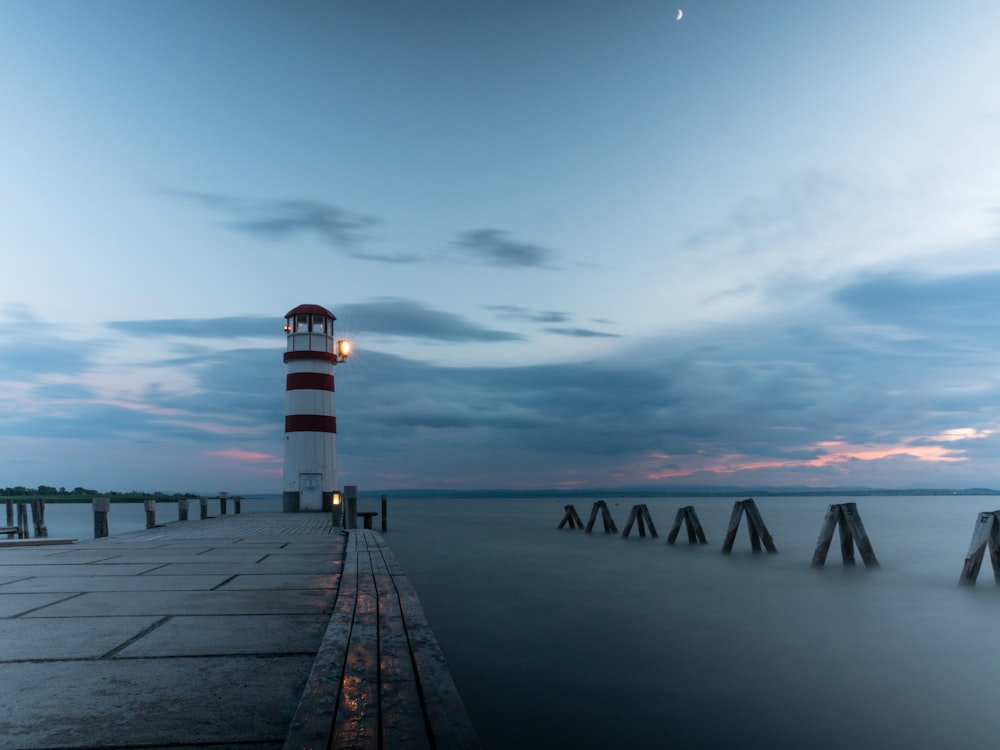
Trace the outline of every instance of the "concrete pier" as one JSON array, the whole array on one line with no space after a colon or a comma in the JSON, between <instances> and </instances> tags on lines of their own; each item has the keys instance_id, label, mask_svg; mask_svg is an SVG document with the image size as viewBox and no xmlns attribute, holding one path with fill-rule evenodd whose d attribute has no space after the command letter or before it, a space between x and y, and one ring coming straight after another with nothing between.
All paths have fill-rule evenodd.
<instances>
[{"instance_id":1,"label":"concrete pier","mask_svg":"<svg viewBox=\"0 0 1000 750\"><path fill-rule=\"evenodd\" d=\"M236 747L279 748L293 746L305 720L314 732L333 727L337 705L303 697L305 687L323 679L325 669L351 667L351 654L337 644L352 623L339 613L372 609L357 572L357 548L378 550L378 560L395 561L379 535L368 531L344 533L332 528L328 514L241 514L183 523L62 546L0 548L0 748ZM476 747L477 741L450 678L434 638L430 638L437 671L426 684L415 669L413 693L450 708L445 733L437 738L432 711L415 709L428 717L421 729L431 747ZM378 703L386 681L377 668L365 678L370 684L333 677L339 705L352 705L351 689L377 698L366 710L392 721L392 710ZM371 629L359 647L378 654L380 638L406 636L405 610L395 636ZM415 594L401 603L422 624L420 634L426 650L428 629ZM351 549L351 586L341 586L347 550ZM401 590L409 585L395 563ZM374 742L383 730L376 724Z\"/></svg>"}]
</instances>

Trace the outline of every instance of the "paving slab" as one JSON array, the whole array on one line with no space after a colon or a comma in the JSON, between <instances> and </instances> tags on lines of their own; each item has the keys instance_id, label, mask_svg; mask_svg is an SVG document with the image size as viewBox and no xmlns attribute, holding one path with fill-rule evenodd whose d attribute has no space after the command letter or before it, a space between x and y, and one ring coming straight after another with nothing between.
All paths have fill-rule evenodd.
<instances>
[{"instance_id":1,"label":"paving slab","mask_svg":"<svg viewBox=\"0 0 1000 750\"><path fill-rule=\"evenodd\" d=\"M63 593L16 593L6 594L0 593L0 618L6 618L15 617L48 605L65 600L76 595Z\"/></svg>"},{"instance_id":2,"label":"paving slab","mask_svg":"<svg viewBox=\"0 0 1000 750\"><path fill-rule=\"evenodd\" d=\"M173 563L148 569L143 573L150 576L163 575L175 576L226 573L238 575L271 574L291 575L305 572L314 573L325 572L331 574L338 573L342 568L342 564L332 562L328 564L310 567L305 565L277 560L268 562L252 563L231 563L206 561L202 563Z\"/></svg>"},{"instance_id":3,"label":"paving slab","mask_svg":"<svg viewBox=\"0 0 1000 750\"><path fill-rule=\"evenodd\" d=\"M225 590L246 590L267 589L271 590L288 589L336 589L339 584L339 574L249 574L232 577L218 588Z\"/></svg>"},{"instance_id":4,"label":"paving slab","mask_svg":"<svg viewBox=\"0 0 1000 750\"><path fill-rule=\"evenodd\" d=\"M218 574L174 576L167 575L157 576L146 575L125 577L101 575L87 576L68 576L64 577L46 576L19 579L8 583L0 582L0 594L31 592L73 592L80 593L106 591L158 591L213 590L231 579L232 575Z\"/></svg>"},{"instance_id":5,"label":"paving slab","mask_svg":"<svg viewBox=\"0 0 1000 750\"><path fill-rule=\"evenodd\" d=\"M333 591L326 589L308 589L304 590L192 591L130 591L85 593L35 610L24 616L34 618L103 616L148 615L292 614L329 613L332 609Z\"/></svg>"},{"instance_id":6,"label":"paving slab","mask_svg":"<svg viewBox=\"0 0 1000 750\"><path fill-rule=\"evenodd\" d=\"M0 748L119 748L123 746L159 745L169 747L213 742L230 746L243 742L282 742L313 659L312 655L267 656L239 656L192 658L136 659L0 664L4 696L17 696L17 700L0 700Z\"/></svg>"},{"instance_id":7,"label":"paving slab","mask_svg":"<svg viewBox=\"0 0 1000 750\"><path fill-rule=\"evenodd\" d=\"M0 618L0 662L35 660L80 659L96 659L108 654L129 642L162 620L160 617L122 617L71 618L47 620L42 628L37 621L27 618Z\"/></svg>"},{"instance_id":8,"label":"paving slab","mask_svg":"<svg viewBox=\"0 0 1000 750\"><path fill-rule=\"evenodd\" d=\"M325 615L245 615L241 616L181 616L169 618L161 625L119 651L114 658L126 658L177 655L184 656L230 654L267 654L316 653L329 618Z\"/></svg>"}]
</instances>

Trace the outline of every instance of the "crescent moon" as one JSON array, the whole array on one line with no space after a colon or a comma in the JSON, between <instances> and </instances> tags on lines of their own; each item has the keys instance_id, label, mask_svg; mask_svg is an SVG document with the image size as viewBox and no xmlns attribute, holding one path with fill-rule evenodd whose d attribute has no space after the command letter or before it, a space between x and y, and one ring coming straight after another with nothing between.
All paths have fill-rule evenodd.
<instances>
[{"instance_id":1,"label":"crescent moon","mask_svg":"<svg viewBox=\"0 0 1000 750\"><path fill-rule=\"evenodd\" d=\"M676 22L682 20L683 16L683 9L678 9L676 18Z\"/></svg>"}]
</instances>

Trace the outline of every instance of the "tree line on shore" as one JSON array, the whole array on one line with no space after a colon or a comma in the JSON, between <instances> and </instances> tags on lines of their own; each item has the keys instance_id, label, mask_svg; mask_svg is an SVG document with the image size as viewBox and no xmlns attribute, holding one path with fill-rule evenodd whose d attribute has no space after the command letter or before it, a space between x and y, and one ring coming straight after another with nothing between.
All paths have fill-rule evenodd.
<instances>
[{"instance_id":1,"label":"tree line on shore","mask_svg":"<svg viewBox=\"0 0 1000 750\"><path fill-rule=\"evenodd\" d=\"M107 497L113 501L132 501L148 499L155 499L167 501L182 499L197 499L199 495L191 493L171 493L132 491L127 492L109 491L103 492L78 486L69 491L64 487L58 488L44 485L40 485L36 488L31 488L19 486L0 488L0 498L18 500L43 499L47 502L87 502L96 497Z\"/></svg>"}]
</instances>

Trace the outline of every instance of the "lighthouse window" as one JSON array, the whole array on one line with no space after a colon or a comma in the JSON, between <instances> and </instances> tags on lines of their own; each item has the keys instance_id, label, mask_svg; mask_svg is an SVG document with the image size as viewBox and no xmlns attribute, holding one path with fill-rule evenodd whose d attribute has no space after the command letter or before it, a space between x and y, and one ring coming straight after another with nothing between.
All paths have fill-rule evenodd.
<instances>
[{"instance_id":1,"label":"lighthouse window","mask_svg":"<svg viewBox=\"0 0 1000 750\"><path fill-rule=\"evenodd\" d=\"M296 327L295 325L296 332L308 332L308 323L309 315L298 315L296 318Z\"/></svg>"},{"instance_id":2,"label":"lighthouse window","mask_svg":"<svg viewBox=\"0 0 1000 750\"><path fill-rule=\"evenodd\" d=\"M325 318L322 316L312 316L312 332L321 333L325 333Z\"/></svg>"}]
</instances>

